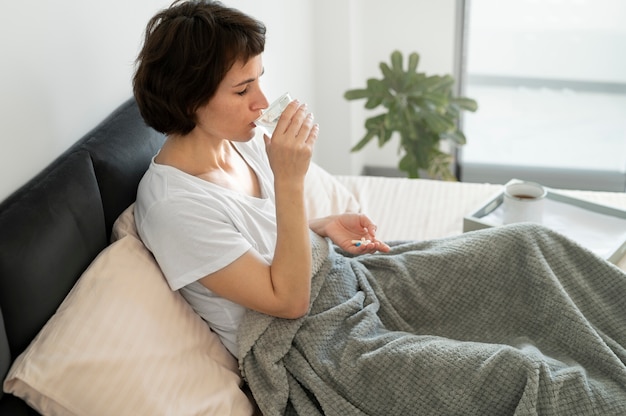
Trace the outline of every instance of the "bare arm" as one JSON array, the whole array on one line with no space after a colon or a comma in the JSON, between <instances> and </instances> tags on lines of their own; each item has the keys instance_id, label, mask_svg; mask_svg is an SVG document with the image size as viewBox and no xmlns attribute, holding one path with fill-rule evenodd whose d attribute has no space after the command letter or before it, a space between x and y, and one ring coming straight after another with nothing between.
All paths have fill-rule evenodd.
<instances>
[{"instance_id":1,"label":"bare arm","mask_svg":"<svg viewBox=\"0 0 626 416\"><path fill-rule=\"evenodd\" d=\"M252 249L226 267L201 279L201 283L215 293L245 307L278 317L295 318L303 315L309 307L311 268L311 250L304 198L304 179L312 154L312 149L318 134L318 126L313 124L313 116L306 113L306 107L292 101L283 114L271 139L266 137L266 148L275 179L274 183L276 202L277 240L272 265L267 265L257 252Z\"/></svg>"}]
</instances>

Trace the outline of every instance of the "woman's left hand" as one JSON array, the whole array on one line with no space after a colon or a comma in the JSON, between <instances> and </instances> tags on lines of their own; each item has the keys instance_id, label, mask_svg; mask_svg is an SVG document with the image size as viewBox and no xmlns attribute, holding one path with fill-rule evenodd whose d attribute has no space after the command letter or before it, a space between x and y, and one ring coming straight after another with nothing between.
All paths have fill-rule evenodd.
<instances>
[{"instance_id":1,"label":"woman's left hand","mask_svg":"<svg viewBox=\"0 0 626 416\"><path fill-rule=\"evenodd\" d=\"M355 254L360 254L373 253L377 251L387 252L391 249L387 244L381 241L376 238L376 226L365 214L351 213L344 213L346 214L335 215L311 221L310 228L321 236L328 237L337 245L346 251Z\"/></svg>"}]
</instances>

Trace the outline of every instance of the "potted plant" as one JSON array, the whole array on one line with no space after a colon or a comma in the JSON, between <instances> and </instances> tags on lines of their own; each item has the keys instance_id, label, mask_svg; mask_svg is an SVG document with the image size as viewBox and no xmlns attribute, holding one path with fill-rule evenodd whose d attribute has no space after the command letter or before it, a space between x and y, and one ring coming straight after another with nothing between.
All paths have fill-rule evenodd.
<instances>
[{"instance_id":1,"label":"potted plant","mask_svg":"<svg viewBox=\"0 0 626 416\"><path fill-rule=\"evenodd\" d=\"M394 132L398 132L400 137L400 152L405 153L397 165L399 169L408 173L408 177L415 178L420 177L420 171L425 171L429 177L450 180L456 179L451 167L454 157L441 149L441 141L450 141L456 145L463 145L466 141L465 136L458 126L458 119L462 110L476 111L477 102L467 97L454 97L452 89L455 80L451 75L438 76L417 72L419 57L418 53L410 53L407 70L403 70L403 57L400 51L394 51L391 55L391 66L381 61L382 79L367 79L367 88L347 90L343 97L348 100L366 99L365 109L373 109L381 105L386 111L365 120L366 135L352 148L353 152L361 149L376 136L380 148L390 141Z\"/></svg>"}]
</instances>

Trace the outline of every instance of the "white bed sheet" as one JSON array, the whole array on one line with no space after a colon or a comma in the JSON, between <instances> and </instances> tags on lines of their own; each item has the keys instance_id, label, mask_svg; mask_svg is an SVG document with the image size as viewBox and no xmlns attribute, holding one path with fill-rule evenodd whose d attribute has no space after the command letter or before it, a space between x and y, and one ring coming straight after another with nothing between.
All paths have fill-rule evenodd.
<instances>
[{"instance_id":1,"label":"white bed sheet","mask_svg":"<svg viewBox=\"0 0 626 416\"><path fill-rule=\"evenodd\" d=\"M501 191L502 185L479 183L446 182L424 179L414 179L366 176L335 176L355 196L361 206L362 212L366 213L378 226L378 237L385 240L420 240L437 238L461 234L463 230L463 217L481 206L489 199ZM578 198L626 210L626 193L560 190L559 192ZM626 271L626 255L617 265Z\"/></svg>"}]
</instances>

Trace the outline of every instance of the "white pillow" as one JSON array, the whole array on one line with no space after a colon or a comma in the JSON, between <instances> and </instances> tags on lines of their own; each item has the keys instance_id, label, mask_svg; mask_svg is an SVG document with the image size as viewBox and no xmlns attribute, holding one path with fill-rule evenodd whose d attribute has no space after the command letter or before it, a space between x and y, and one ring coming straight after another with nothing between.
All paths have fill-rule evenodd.
<instances>
[{"instance_id":1,"label":"white pillow","mask_svg":"<svg viewBox=\"0 0 626 416\"><path fill-rule=\"evenodd\" d=\"M360 212L361 208L359 203L354 195L342 184L337 179L315 163L311 163L305 179L305 191L307 210L309 219L318 218L330 215L348 212Z\"/></svg>"},{"instance_id":2,"label":"white pillow","mask_svg":"<svg viewBox=\"0 0 626 416\"><path fill-rule=\"evenodd\" d=\"M114 223L112 230L111 238L111 242L114 242L126 236L131 236L141 241L136 226L134 219L134 209L135 203L133 203L123 211Z\"/></svg>"},{"instance_id":3,"label":"white pillow","mask_svg":"<svg viewBox=\"0 0 626 416\"><path fill-rule=\"evenodd\" d=\"M200 414L247 415L253 414L253 405L240 388L241 380L236 361L223 346L218 338L187 304L179 293L171 291L152 256L139 240L128 234L104 250L84 273L57 311L25 351L15 361L4 382L4 391L18 396L44 415L196 415Z\"/></svg>"}]
</instances>

